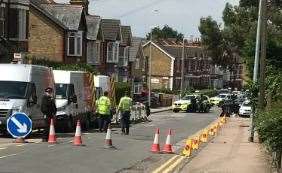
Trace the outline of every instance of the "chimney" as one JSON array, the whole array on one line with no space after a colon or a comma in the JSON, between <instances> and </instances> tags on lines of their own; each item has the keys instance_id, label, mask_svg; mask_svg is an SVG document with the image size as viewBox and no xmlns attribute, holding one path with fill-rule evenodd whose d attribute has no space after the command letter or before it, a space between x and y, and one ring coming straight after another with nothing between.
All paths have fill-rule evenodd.
<instances>
[{"instance_id":1,"label":"chimney","mask_svg":"<svg viewBox=\"0 0 282 173\"><path fill-rule=\"evenodd\" d=\"M79 5L83 7L87 15L89 14L88 11L89 1L87 0L70 0L70 4L73 5Z\"/></svg>"}]
</instances>

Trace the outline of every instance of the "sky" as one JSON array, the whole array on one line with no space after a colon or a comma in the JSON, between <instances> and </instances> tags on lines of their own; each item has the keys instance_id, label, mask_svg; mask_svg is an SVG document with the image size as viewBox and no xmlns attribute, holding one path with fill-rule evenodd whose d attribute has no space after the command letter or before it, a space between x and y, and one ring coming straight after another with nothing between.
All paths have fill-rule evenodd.
<instances>
[{"instance_id":1,"label":"sky","mask_svg":"<svg viewBox=\"0 0 282 173\"><path fill-rule=\"evenodd\" d=\"M90 4L89 9L89 13L101 16L103 18L107 18L120 19L122 25L127 25L131 26L133 36L144 37L152 28L157 26L162 27L167 24L174 29L182 33L187 37L199 37L200 35L198 28L201 16L202 17L212 16L216 20L221 23L222 21L222 12L227 2L228 2L236 6L239 2L239 0L89 0ZM55 0L56 2L63 3L68 3L70 0Z\"/></svg>"}]
</instances>

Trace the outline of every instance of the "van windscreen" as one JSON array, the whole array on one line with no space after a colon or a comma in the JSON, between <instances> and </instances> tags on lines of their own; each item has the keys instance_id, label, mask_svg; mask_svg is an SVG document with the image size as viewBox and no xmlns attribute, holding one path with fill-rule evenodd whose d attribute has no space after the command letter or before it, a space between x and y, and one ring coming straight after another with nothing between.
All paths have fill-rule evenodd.
<instances>
[{"instance_id":1,"label":"van windscreen","mask_svg":"<svg viewBox=\"0 0 282 173\"><path fill-rule=\"evenodd\" d=\"M27 82L9 81L0 81L0 98L13 99L26 99L27 92L27 88L28 84Z\"/></svg>"},{"instance_id":2,"label":"van windscreen","mask_svg":"<svg viewBox=\"0 0 282 173\"><path fill-rule=\"evenodd\" d=\"M67 99L67 96L68 84L57 84L55 85L56 89L56 99Z\"/></svg>"}]
</instances>

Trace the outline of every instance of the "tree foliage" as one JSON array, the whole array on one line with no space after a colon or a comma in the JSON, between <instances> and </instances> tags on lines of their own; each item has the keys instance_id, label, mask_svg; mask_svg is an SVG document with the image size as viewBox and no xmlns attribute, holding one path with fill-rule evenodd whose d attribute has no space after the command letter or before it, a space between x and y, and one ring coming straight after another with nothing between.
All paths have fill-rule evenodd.
<instances>
[{"instance_id":1,"label":"tree foliage","mask_svg":"<svg viewBox=\"0 0 282 173\"><path fill-rule=\"evenodd\" d=\"M152 37L153 39L157 39L164 38L162 39L172 38L176 38L178 40L182 40L184 37L185 36L181 33L180 33L169 26L168 25L164 25L166 26L163 26L163 28L158 27L154 27L151 31L151 32L146 35L147 40L149 40L152 32Z\"/></svg>"}]
</instances>

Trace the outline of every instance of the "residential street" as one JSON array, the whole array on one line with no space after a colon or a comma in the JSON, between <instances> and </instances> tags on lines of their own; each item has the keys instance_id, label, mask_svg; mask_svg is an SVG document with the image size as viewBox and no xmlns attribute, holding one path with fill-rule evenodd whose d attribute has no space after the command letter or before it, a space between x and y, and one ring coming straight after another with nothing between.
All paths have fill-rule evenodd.
<instances>
[{"instance_id":1,"label":"residential street","mask_svg":"<svg viewBox=\"0 0 282 173\"><path fill-rule=\"evenodd\" d=\"M169 111L157 113L152 115L152 121L133 125L129 136L122 136L119 129L113 129L112 140L116 149L104 149L104 142L105 134L92 131L83 133L83 142L86 146L72 146L71 142L74 134L59 134L58 144L54 145L50 145L47 143L41 143L39 139L32 139L33 142L21 145L11 143L11 139L0 138L0 162L1 172L26 173L50 173L63 172L74 173L81 172L86 173L101 172L105 173L122 172L146 172L151 171L157 167L163 159L168 159L171 155L158 154L156 155L150 153L150 148L153 141L154 132L157 127L160 128L160 143L162 148L165 141L167 130L171 127L173 131L172 142L175 144L204 127L214 120L215 120L218 114L218 110L211 110L211 113L173 113Z\"/></svg>"}]
</instances>

